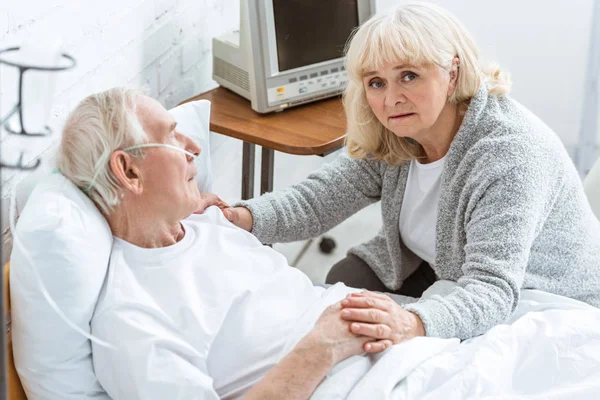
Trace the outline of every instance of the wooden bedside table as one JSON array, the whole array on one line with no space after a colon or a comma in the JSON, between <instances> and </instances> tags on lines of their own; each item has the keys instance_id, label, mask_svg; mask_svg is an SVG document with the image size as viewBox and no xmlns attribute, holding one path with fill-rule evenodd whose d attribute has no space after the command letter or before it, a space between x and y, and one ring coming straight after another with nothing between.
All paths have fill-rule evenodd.
<instances>
[{"instance_id":1,"label":"wooden bedside table","mask_svg":"<svg viewBox=\"0 0 600 400\"><path fill-rule=\"evenodd\" d=\"M186 100L181 103L203 99L211 101L210 129L216 133L243 140L242 200L252 198L254 193L254 177L255 145L263 146L261 166L261 183L260 194L273 191L274 151L300 155L327 155L343 146L346 133L346 120L341 99L336 97L319 101L269 114L260 114L251 109L250 102L244 98L224 88L220 87Z\"/></svg>"}]
</instances>

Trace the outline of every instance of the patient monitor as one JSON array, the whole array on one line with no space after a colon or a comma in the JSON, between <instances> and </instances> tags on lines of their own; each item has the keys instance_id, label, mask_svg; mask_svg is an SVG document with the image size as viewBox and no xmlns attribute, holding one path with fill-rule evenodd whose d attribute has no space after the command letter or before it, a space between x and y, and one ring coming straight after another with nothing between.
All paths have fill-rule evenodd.
<instances>
[{"instance_id":1,"label":"patient monitor","mask_svg":"<svg viewBox=\"0 0 600 400\"><path fill-rule=\"evenodd\" d=\"M253 110L262 113L276 111L340 94L344 89L347 79L343 55L344 48L353 30L368 19L375 11L375 0L240 0L240 29L213 39L213 79L223 86L250 100Z\"/></svg>"}]
</instances>

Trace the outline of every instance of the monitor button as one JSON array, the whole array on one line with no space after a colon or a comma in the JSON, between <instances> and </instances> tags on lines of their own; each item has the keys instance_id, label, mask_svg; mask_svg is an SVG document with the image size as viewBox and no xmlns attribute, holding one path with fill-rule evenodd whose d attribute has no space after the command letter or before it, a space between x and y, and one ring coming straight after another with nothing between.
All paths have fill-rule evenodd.
<instances>
[{"instance_id":1,"label":"monitor button","mask_svg":"<svg viewBox=\"0 0 600 400\"><path fill-rule=\"evenodd\" d=\"M307 75L302 75L298 78L301 80L305 80L308 79Z\"/></svg>"}]
</instances>

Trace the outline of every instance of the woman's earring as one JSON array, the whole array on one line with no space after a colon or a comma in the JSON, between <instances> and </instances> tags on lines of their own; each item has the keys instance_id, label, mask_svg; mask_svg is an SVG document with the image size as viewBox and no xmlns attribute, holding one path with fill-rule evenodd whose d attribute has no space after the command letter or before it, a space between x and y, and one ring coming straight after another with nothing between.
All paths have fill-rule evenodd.
<instances>
[{"instance_id":1,"label":"woman's earring","mask_svg":"<svg viewBox=\"0 0 600 400\"><path fill-rule=\"evenodd\" d=\"M120 195L120 199L123 199L124 197L124 192L121 192Z\"/></svg>"}]
</instances>

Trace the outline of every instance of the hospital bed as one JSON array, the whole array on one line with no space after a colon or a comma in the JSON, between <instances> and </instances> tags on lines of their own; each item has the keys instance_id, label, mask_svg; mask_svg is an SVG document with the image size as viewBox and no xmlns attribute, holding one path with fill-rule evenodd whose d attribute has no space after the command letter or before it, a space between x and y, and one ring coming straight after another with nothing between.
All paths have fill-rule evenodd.
<instances>
[{"instance_id":1,"label":"hospital bed","mask_svg":"<svg viewBox=\"0 0 600 400\"><path fill-rule=\"evenodd\" d=\"M428 338L419 338L430 341L422 346L415 342L408 346L398 345L388 351L378 364L367 358L361 358L352 365L345 364L335 368L331 375L317 391L313 397L317 399L352 398L366 398L361 396L368 394L370 398L404 398L404 396L389 395L393 389L406 386L407 380L413 388L422 383L407 368L406 359L416 360L423 357L427 351L437 351L441 354L455 355L454 362L462 362L466 360L458 353L461 348L469 348L465 346L459 347L456 343ZM13 356L11 324L11 315L9 270L10 266L6 264L3 271L4 276L6 317L8 370L7 380L9 395L9 400L23 400L27 399L15 367ZM600 212L600 162L597 162L584 182L585 189L592 207L596 213ZM349 385L349 379L360 376L370 378L352 385ZM428 360L423 359L422 367L415 367L415 371L421 368L422 375L431 370L426 370ZM346 393L340 390L348 387L353 387L358 391L351 393ZM492 364L488 358L481 368ZM475 341L485 342L485 337ZM461 387L460 381L453 387ZM521 367L519 363L515 362L514 366ZM342 384L337 386L336 379ZM435 359L433 352L430 358ZM498 360L503 362L507 357ZM523 369L528 367L523 364Z\"/></svg>"},{"instance_id":2,"label":"hospital bed","mask_svg":"<svg viewBox=\"0 0 600 400\"><path fill-rule=\"evenodd\" d=\"M4 286L4 290L5 300L4 298L6 322L5 326L6 332L6 340L7 350L5 354L7 355L7 376L8 396L8 400L27 400L26 396L17 373L14 362L12 344L11 319L10 291L9 272L10 265L8 262L3 268Z\"/></svg>"}]
</instances>

